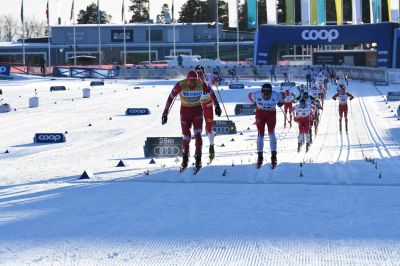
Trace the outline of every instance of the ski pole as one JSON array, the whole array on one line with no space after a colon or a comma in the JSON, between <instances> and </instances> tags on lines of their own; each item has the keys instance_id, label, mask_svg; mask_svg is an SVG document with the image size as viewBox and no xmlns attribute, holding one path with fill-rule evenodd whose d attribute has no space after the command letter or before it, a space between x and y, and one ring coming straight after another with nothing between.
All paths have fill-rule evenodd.
<instances>
[{"instance_id":1,"label":"ski pole","mask_svg":"<svg viewBox=\"0 0 400 266\"><path fill-rule=\"evenodd\" d=\"M215 86L217 90L219 96L225 112L226 116L228 121L230 121L225 107L222 97L219 91L218 86Z\"/></svg>"},{"instance_id":2,"label":"ski pole","mask_svg":"<svg viewBox=\"0 0 400 266\"><path fill-rule=\"evenodd\" d=\"M176 95L173 99L173 100L171 104L168 109L167 116L170 112L170 111L172 108L174 104L176 97Z\"/></svg>"},{"instance_id":3,"label":"ski pole","mask_svg":"<svg viewBox=\"0 0 400 266\"><path fill-rule=\"evenodd\" d=\"M281 106L278 108L280 108L284 116L285 126L286 124L287 118L285 113Z\"/></svg>"}]
</instances>

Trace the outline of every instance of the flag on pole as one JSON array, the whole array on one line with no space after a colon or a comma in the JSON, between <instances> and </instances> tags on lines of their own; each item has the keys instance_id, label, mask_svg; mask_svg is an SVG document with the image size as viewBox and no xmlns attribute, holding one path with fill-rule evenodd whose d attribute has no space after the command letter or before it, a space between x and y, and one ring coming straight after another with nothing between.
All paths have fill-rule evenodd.
<instances>
[{"instance_id":1,"label":"flag on pole","mask_svg":"<svg viewBox=\"0 0 400 266\"><path fill-rule=\"evenodd\" d=\"M257 10L256 1L256 0L247 0L248 24L248 29L256 29Z\"/></svg>"},{"instance_id":2,"label":"flag on pole","mask_svg":"<svg viewBox=\"0 0 400 266\"><path fill-rule=\"evenodd\" d=\"M337 21L337 25L342 25L343 23L343 11L342 0L335 0L336 13Z\"/></svg>"},{"instance_id":3,"label":"flag on pole","mask_svg":"<svg viewBox=\"0 0 400 266\"><path fill-rule=\"evenodd\" d=\"M22 0L21 5L21 15L20 13L21 17L21 22L24 23L24 12L23 7L24 5L23 0Z\"/></svg>"},{"instance_id":4,"label":"flag on pole","mask_svg":"<svg viewBox=\"0 0 400 266\"><path fill-rule=\"evenodd\" d=\"M358 24L362 23L362 0L352 0L352 23L354 24Z\"/></svg>"},{"instance_id":5,"label":"flag on pole","mask_svg":"<svg viewBox=\"0 0 400 266\"><path fill-rule=\"evenodd\" d=\"M171 10L172 14L172 22L174 22L174 0L172 0Z\"/></svg>"},{"instance_id":6,"label":"flag on pole","mask_svg":"<svg viewBox=\"0 0 400 266\"><path fill-rule=\"evenodd\" d=\"M398 22L399 20L399 10L400 6L399 5L399 1L397 0L388 0L389 14L389 21Z\"/></svg>"},{"instance_id":7,"label":"flag on pole","mask_svg":"<svg viewBox=\"0 0 400 266\"><path fill-rule=\"evenodd\" d=\"M270 1L266 1L267 9L267 23L270 24L277 24L277 4L276 0L268 0Z\"/></svg>"},{"instance_id":8,"label":"flag on pole","mask_svg":"<svg viewBox=\"0 0 400 266\"><path fill-rule=\"evenodd\" d=\"M286 24L290 25L295 24L294 15L294 11L295 9L294 4L295 6L295 1L293 0L286 0Z\"/></svg>"},{"instance_id":9,"label":"flag on pole","mask_svg":"<svg viewBox=\"0 0 400 266\"><path fill-rule=\"evenodd\" d=\"M74 0L72 2L72 3L70 15L70 20L71 22L74 18Z\"/></svg>"},{"instance_id":10,"label":"flag on pole","mask_svg":"<svg viewBox=\"0 0 400 266\"><path fill-rule=\"evenodd\" d=\"M371 23L380 23L381 21L381 0L370 0L370 9L371 19Z\"/></svg>"},{"instance_id":11,"label":"flag on pole","mask_svg":"<svg viewBox=\"0 0 400 266\"><path fill-rule=\"evenodd\" d=\"M302 25L310 25L310 1L308 0L301 0L301 19Z\"/></svg>"},{"instance_id":12,"label":"flag on pole","mask_svg":"<svg viewBox=\"0 0 400 266\"><path fill-rule=\"evenodd\" d=\"M231 28L236 28L238 23L237 8L237 0L229 0L228 4L228 8L229 26Z\"/></svg>"},{"instance_id":13,"label":"flag on pole","mask_svg":"<svg viewBox=\"0 0 400 266\"><path fill-rule=\"evenodd\" d=\"M325 9L326 11L325 4L325 0L318 0L317 3L317 21L318 25L325 25L326 23L326 14Z\"/></svg>"},{"instance_id":14,"label":"flag on pole","mask_svg":"<svg viewBox=\"0 0 400 266\"><path fill-rule=\"evenodd\" d=\"M311 26L312 25L317 25L318 23L318 13L317 4L317 0L311 0L310 3Z\"/></svg>"},{"instance_id":15,"label":"flag on pole","mask_svg":"<svg viewBox=\"0 0 400 266\"><path fill-rule=\"evenodd\" d=\"M124 5L124 0L122 2L122 22L126 21L125 20L125 13L124 9L125 3Z\"/></svg>"},{"instance_id":16,"label":"flag on pole","mask_svg":"<svg viewBox=\"0 0 400 266\"><path fill-rule=\"evenodd\" d=\"M47 23L49 26L49 0L47 1L46 12Z\"/></svg>"}]
</instances>

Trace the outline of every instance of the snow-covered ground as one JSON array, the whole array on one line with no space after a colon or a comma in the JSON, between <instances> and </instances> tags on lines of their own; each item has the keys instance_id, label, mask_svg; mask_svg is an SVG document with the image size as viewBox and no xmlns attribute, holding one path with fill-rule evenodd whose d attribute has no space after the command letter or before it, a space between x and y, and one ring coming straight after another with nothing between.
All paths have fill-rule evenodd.
<instances>
[{"instance_id":1,"label":"snow-covered ground","mask_svg":"<svg viewBox=\"0 0 400 266\"><path fill-rule=\"evenodd\" d=\"M0 265L302 265L400 265L400 122L394 116L398 103L387 105L379 92L400 90L394 85L376 88L369 82L350 81L349 91L357 97L349 105L349 134L339 135L337 101L326 100L318 134L309 152L297 152L297 127L283 128L283 114L279 111L276 131L278 139L278 167L272 171L269 166L269 141L265 140L267 163L259 170L255 169L257 133L253 116L234 116L234 108L237 103L247 103L247 94L265 81L244 81L252 87L241 90L220 89L230 119L236 123L238 135L217 135L216 159L194 176L190 169L179 174L176 159L156 159L156 164L149 164L150 158L143 158L143 147L146 137L180 136L179 101L175 103L166 125L161 126L161 114L168 95L175 81L129 80L105 80L106 86L92 87L90 100L82 98L82 88L89 87L90 80L35 78L20 77L13 81L0 81L3 97L16 111L0 114ZM36 132L66 132L67 143L48 145L33 144L33 137ZM152 113L147 116L124 116L127 107L148 107ZM40 108L28 109L28 99L33 96L36 88L40 99ZM78 180L84 170L90 170L96 176L90 180ZM204 165L208 156L208 139L204 137L203 157ZM52 85L66 85L67 91L49 92ZM121 159L128 165L124 168L115 167ZM328 94L329 99L335 91L332 85ZM375 159L373 164L364 158Z\"/></svg>"}]
</instances>

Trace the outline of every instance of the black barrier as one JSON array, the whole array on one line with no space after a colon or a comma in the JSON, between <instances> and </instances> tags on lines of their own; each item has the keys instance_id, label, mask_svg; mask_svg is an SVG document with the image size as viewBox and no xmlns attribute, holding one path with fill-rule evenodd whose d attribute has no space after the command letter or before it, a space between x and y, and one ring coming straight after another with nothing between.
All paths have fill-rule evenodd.
<instances>
[{"instance_id":1,"label":"black barrier","mask_svg":"<svg viewBox=\"0 0 400 266\"><path fill-rule=\"evenodd\" d=\"M34 143L61 143L66 142L66 139L64 134L62 133L36 133L34 137Z\"/></svg>"},{"instance_id":2,"label":"black barrier","mask_svg":"<svg viewBox=\"0 0 400 266\"><path fill-rule=\"evenodd\" d=\"M103 86L104 85L104 81L91 81L90 86Z\"/></svg>"},{"instance_id":3,"label":"black barrier","mask_svg":"<svg viewBox=\"0 0 400 266\"><path fill-rule=\"evenodd\" d=\"M50 89L51 92L56 91L65 91L66 89L66 87L64 86L51 86Z\"/></svg>"},{"instance_id":4,"label":"black barrier","mask_svg":"<svg viewBox=\"0 0 400 266\"><path fill-rule=\"evenodd\" d=\"M387 95L387 101L399 101L400 99L400 92L388 92Z\"/></svg>"},{"instance_id":5,"label":"black barrier","mask_svg":"<svg viewBox=\"0 0 400 266\"><path fill-rule=\"evenodd\" d=\"M244 84L235 83L231 83L230 85L229 83L229 89L243 89L245 88Z\"/></svg>"},{"instance_id":6,"label":"black barrier","mask_svg":"<svg viewBox=\"0 0 400 266\"><path fill-rule=\"evenodd\" d=\"M294 82L283 82L279 85L282 87L292 87L296 86L296 83Z\"/></svg>"},{"instance_id":7,"label":"black barrier","mask_svg":"<svg viewBox=\"0 0 400 266\"><path fill-rule=\"evenodd\" d=\"M235 115L254 115L256 111L256 109L255 105L251 104L236 104L235 109Z\"/></svg>"},{"instance_id":8,"label":"black barrier","mask_svg":"<svg viewBox=\"0 0 400 266\"><path fill-rule=\"evenodd\" d=\"M127 115L148 115L150 114L150 110L147 108L128 108L125 113Z\"/></svg>"},{"instance_id":9,"label":"black barrier","mask_svg":"<svg viewBox=\"0 0 400 266\"><path fill-rule=\"evenodd\" d=\"M144 156L153 158L169 157L173 157L182 156L182 145L183 137L147 137L144 147Z\"/></svg>"},{"instance_id":10,"label":"black barrier","mask_svg":"<svg viewBox=\"0 0 400 266\"><path fill-rule=\"evenodd\" d=\"M216 134L226 135L229 134L236 134L237 132L236 127L234 122L230 120L226 120L228 121L214 121L213 124L213 129Z\"/></svg>"}]
</instances>

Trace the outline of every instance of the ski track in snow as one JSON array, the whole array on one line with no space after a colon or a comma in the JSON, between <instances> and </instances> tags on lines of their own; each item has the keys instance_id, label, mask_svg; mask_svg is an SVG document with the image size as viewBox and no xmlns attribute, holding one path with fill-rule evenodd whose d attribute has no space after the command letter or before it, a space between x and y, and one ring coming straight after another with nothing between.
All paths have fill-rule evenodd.
<instances>
[{"instance_id":1,"label":"ski track in snow","mask_svg":"<svg viewBox=\"0 0 400 266\"><path fill-rule=\"evenodd\" d=\"M216 158L207 166L209 140L203 133L203 167L197 175L193 175L193 157L184 173L178 173L181 158L156 159L156 165L147 164L151 158L143 158L143 147L146 137L180 136L179 107L180 101L176 101L165 126L159 124L165 101L175 81L149 81L107 80L105 86L91 88L91 99L81 99L81 88L88 87L89 80L18 78L14 81L0 81L4 100L18 111L0 115L0 265L324 265L400 265L400 216L399 123L372 84L350 80L349 91L356 97L349 105L349 133L338 133L338 103L331 100L336 88L330 84L319 127L309 151L305 153L305 145L297 154L297 124L283 128L283 112L278 109L276 132L278 148L278 167L271 169L268 135L265 137L264 164L259 170L255 168L257 132L253 116L233 116L235 103L247 103L247 94L264 81L244 81L247 90L235 90L219 87L229 116L236 124L238 135L216 135ZM32 144L35 132L66 132L67 143L48 145ZM123 114L128 107L148 107L151 111L150 116L128 117ZM34 87L39 92L40 108L27 109L27 99L32 96ZM96 178L89 180L78 180L79 175L85 170L92 170ZM50 85L66 85L66 92L49 92ZM398 90L396 85L378 88L383 92ZM120 158L128 165L124 168L115 168ZM191 154L194 154L194 141L191 141ZM2 153L8 148L9 154Z\"/></svg>"}]
</instances>

